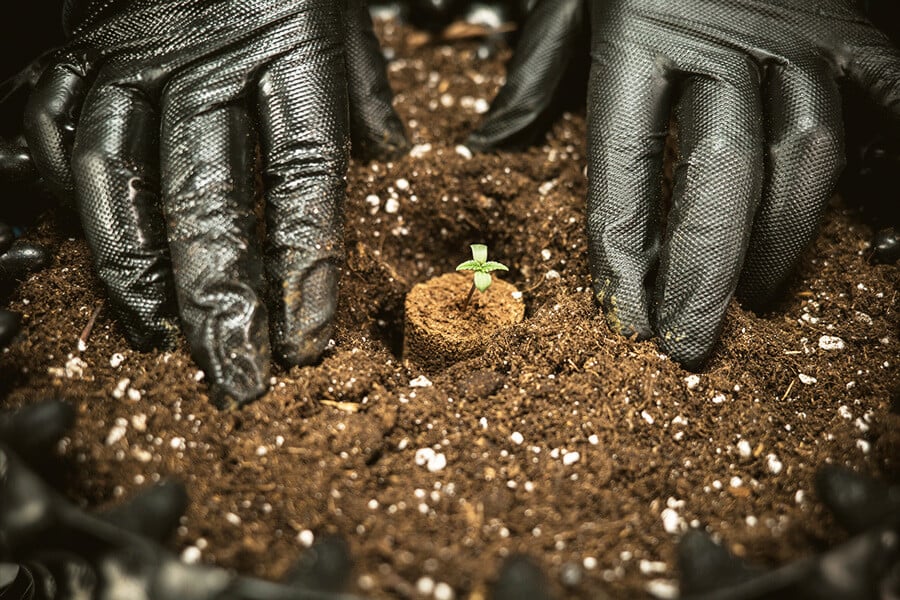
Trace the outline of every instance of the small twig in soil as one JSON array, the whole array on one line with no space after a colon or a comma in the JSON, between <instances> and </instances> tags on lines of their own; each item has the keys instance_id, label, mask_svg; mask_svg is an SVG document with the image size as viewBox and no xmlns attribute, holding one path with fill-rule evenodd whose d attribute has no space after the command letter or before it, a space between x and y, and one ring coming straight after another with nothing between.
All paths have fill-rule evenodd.
<instances>
[{"instance_id":1,"label":"small twig in soil","mask_svg":"<svg viewBox=\"0 0 900 600\"><path fill-rule=\"evenodd\" d=\"M78 339L77 347L79 352L85 351L87 347L87 341L89 337L102 308L102 302L93 311L87 323L83 329Z\"/></svg>"},{"instance_id":2,"label":"small twig in soil","mask_svg":"<svg viewBox=\"0 0 900 600\"><path fill-rule=\"evenodd\" d=\"M781 401L784 401L787 397L791 391L795 383L795 379L792 379L789 385L781 399Z\"/></svg>"},{"instance_id":3,"label":"small twig in soil","mask_svg":"<svg viewBox=\"0 0 900 600\"><path fill-rule=\"evenodd\" d=\"M356 413L361 410L361 406L359 403L351 402L344 402L328 400L319 400L320 404L336 408L344 412L352 413Z\"/></svg>"}]
</instances>

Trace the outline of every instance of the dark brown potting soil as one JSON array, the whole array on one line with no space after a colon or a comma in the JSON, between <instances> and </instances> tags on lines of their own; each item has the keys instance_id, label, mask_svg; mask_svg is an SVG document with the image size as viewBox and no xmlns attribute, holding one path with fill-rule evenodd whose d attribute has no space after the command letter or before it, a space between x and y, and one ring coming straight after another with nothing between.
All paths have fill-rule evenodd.
<instances>
[{"instance_id":1,"label":"dark brown potting soil","mask_svg":"<svg viewBox=\"0 0 900 600\"><path fill-rule=\"evenodd\" d=\"M900 272L896 266L868 264L870 230L837 198L780 307L760 317L731 304L719 348L704 371L692 376L659 352L653 342L639 343L611 335L590 296L585 234L585 116L571 113L559 118L543 143L525 152L469 156L457 149L501 84L509 51L480 60L475 40L410 47L407 30L386 24L382 36L398 56L389 68L399 110L418 149L393 163L354 164L349 174L346 231L347 252L334 345L317 365L276 373L270 394L239 411L218 412L208 400L202 375L183 346L170 352L141 353L130 350L104 302L84 241L51 218L36 232L58 250L54 265L21 284L10 307L25 314L23 332L0 358L0 396L9 407L49 397L67 397L77 408L77 426L59 448L73 467L67 492L88 507L106 507L165 477L184 479L193 501L170 548L215 564L271 579L285 575L311 538L335 532L348 538L357 564L351 588L377 598L416 598L442 582L459 598L481 598L504 556L524 551L542 564L560 596L595 598L670 594L677 575L673 552L682 529L703 526L740 556L769 567L815 553L846 537L818 502L812 485L817 466L838 463L877 477L900 478L900 416L889 409L897 381ZM506 278L524 292L525 321L491 337L485 354L436 373L405 369L400 358L404 295L414 284L454 269L475 241L489 244L491 257L511 266ZM84 351L78 352L77 340L96 307L102 307Z\"/></svg>"}]
</instances>

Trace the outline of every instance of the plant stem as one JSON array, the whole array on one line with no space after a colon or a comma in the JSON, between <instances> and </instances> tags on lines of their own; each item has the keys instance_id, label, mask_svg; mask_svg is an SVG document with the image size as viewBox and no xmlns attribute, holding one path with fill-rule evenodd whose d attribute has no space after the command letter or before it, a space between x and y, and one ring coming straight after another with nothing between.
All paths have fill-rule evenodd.
<instances>
[{"instance_id":1,"label":"plant stem","mask_svg":"<svg viewBox=\"0 0 900 600\"><path fill-rule=\"evenodd\" d=\"M462 306L462 311L466 310L469 304L474 292L476 288L475 284L473 283L469 290L469 291L464 302Z\"/></svg>"}]
</instances>

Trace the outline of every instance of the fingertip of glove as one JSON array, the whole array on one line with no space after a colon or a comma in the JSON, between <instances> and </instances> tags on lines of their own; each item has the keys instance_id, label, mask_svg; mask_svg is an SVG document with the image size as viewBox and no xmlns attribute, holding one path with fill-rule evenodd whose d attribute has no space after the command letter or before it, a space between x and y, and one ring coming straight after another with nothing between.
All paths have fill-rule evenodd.
<instances>
[{"instance_id":1,"label":"fingertip of glove","mask_svg":"<svg viewBox=\"0 0 900 600\"><path fill-rule=\"evenodd\" d=\"M316 363L331 343L333 329L330 323L326 323L312 332L304 333L292 341L284 341L279 345L277 353L281 360L287 367L298 366L305 366Z\"/></svg>"},{"instance_id":2,"label":"fingertip of glove","mask_svg":"<svg viewBox=\"0 0 900 600\"><path fill-rule=\"evenodd\" d=\"M683 337L678 337L671 335L662 335L659 342L660 349L674 361L680 365L685 369L692 372L700 371L705 364L712 350L711 348L705 348Z\"/></svg>"},{"instance_id":3,"label":"fingertip of glove","mask_svg":"<svg viewBox=\"0 0 900 600\"><path fill-rule=\"evenodd\" d=\"M217 408L223 411L236 410L262 397L268 390L268 381L247 381L238 386L233 382L214 382L210 384L210 399Z\"/></svg>"}]
</instances>

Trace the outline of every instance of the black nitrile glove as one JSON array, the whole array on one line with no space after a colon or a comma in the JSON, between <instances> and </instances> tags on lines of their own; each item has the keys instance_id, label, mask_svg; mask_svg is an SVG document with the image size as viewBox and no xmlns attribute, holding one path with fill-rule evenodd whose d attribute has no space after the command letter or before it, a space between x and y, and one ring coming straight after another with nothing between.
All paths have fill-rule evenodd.
<instances>
[{"instance_id":1,"label":"black nitrile glove","mask_svg":"<svg viewBox=\"0 0 900 600\"><path fill-rule=\"evenodd\" d=\"M339 592L349 579L346 545L328 539L310 548L293 582L282 584L242 577L218 568L184 564L158 545L174 531L188 502L183 485L168 482L149 489L125 504L98 515L88 514L63 498L43 481L26 458L46 458L71 423L73 412L64 403L52 402L28 407L13 413L0 413L0 597L4 600L69 600L77 597L97 600L130 600L136 598L155 600L351 600L355 597Z\"/></svg>"},{"instance_id":2,"label":"black nitrile glove","mask_svg":"<svg viewBox=\"0 0 900 600\"><path fill-rule=\"evenodd\" d=\"M416 27L433 32L441 31L453 22L458 21L496 26L500 24L522 20L535 0L371 0L369 4L374 15L395 17Z\"/></svg>"},{"instance_id":3,"label":"black nitrile glove","mask_svg":"<svg viewBox=\"0 0 900 600\"><path fill-rule=\"evenodd\" d=\"M213 398L222 407L255 399L267 389L270 352L292 365L316 360L329 341L336 302L338 270L343 258L342 217L349 144L367 153L393 153L406 147L405 133L392 105L384 64L362 0L89 0L68 3L67 26L73 37L40 79L26 109L26 136L39 172L59 194L74 194L97 269L130 341L140 349L169 346L178 329L175 305L194 357L211 380ZM262 240L256 214L258 159L265 196L265 234Z\"/></svg>"},{"instance_id":4,"label":"black nitrile glove","mask_svg":"<svg viewBox=\"0 0 900 600\"><path fill-rule=\"evenodd\" d=\"M530 137L554 97L565 66L582 51L580 42L590 30L591 71L588 94L588 214L589 256L595 293L614 331L643 338L658 335L662 350L689 368L697 368L710 353L720 332L725 310L736 289L745 305L757 310L767 307L785 282L799 256L813 238L845 159L839 81L846 80L862 89L896 121L900 123L900 53L848 0L543 0L533 11L508 71L507 81L479 130L473 134L467 144L479 150L517 144ZM664 218L660 200L663 151L672 107L678 126L678 153L673 204Z\"/></svg>"},{"instance_id":5,"label":"black nitrile glove","mask_svg":"<svg viewBox=\"0 0 900 600\"><path fill-rule=\"evenodd\" d=\"M816 489L820 498L836 519L852 536L848 541L818 556L802 559L773 571L767 571L749 566L712 541L701 531L689 531L680 543L681 597L687 600L758 600L839 599L856 600L897 598L900 594L900 485L888 485L839 467L826 466L817 473Z\"/></svg>"},{"instance_id":6,"label":"black nitrile glove","mask_svg":"<svg viewBox=\"0 0 900 600\"><path fill-rule=\"evenodd\" d=\"M48 195L42 186L27 146L21 136L21 122L22 108L46 61L38 59L0 83L0 306L5 305L8 294L20 280L30 274L47 266L51 258L50 251L41 245L16 239L19 226L31 222L41 210L48 206L46 202ZM0 309L0 349L6 346L18 330L21 315L4 309Z\"/></svg>"}]
</instances>

